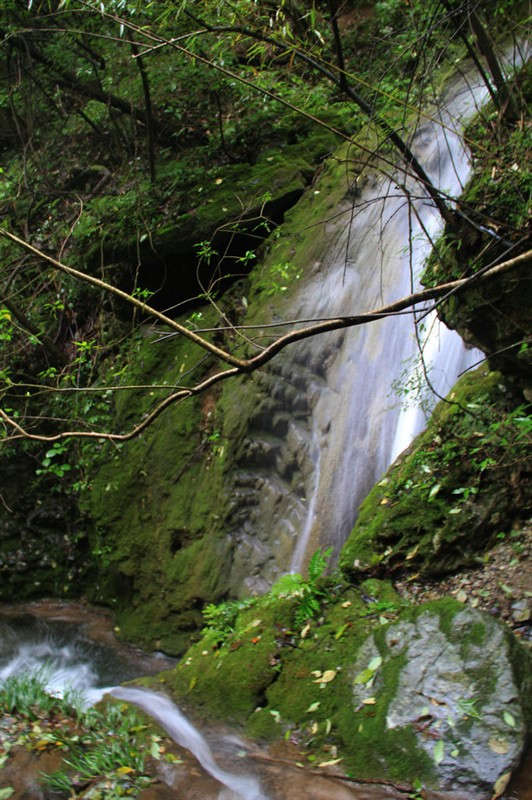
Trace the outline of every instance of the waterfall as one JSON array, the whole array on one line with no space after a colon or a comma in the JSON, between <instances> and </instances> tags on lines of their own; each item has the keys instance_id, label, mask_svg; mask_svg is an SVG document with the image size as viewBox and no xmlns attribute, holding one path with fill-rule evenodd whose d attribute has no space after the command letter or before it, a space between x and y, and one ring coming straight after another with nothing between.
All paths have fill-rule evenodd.
<instances>
[{"instance_id":1,"label":"waterfall","mask_svg":"<svg viewBox=\"0 0 532 800\"><path fill-rule=\"evenodd\" d=\"M447 329L432 312L424 321L424 330L416 336L411 312L304 341L287 349L260 379L264 381L263 399L248 432L248 460L242 458L234 493L245 500L237 511L231 534L236 545L232 577L233 592L262 592L285 570L301 571L314 549L331 545L337 554L351 531L359 504L393 461L423 428L438 398L429 392L421 405L415 398L406 409L392 389L396 384L409 385L420 371L420 349L432 384L437 393L445 397L462 371L483 358L482 352L467 350L457 333ZM373 173L353 202L353 187L346 186L346 198L316 230L329 244L324 256L309 267L290 295L290 317L302 319L354 315L391 302L416 290L425 261L443 226L440 216L418 182L398 171L392 178ZM422 117L410 145L436 187L452 197L460 195L470 174L470 159L461 137L465 124L485 101L487 91L475 73L454 78L441 102ZM410 211L406 198L403 183L413 199Z\"/></svg>"},{"instance_id":2,"label":"waterfall","mask_svg":"<svg viewBox=\"0 0 532 800\"><path fill-rule=\"evenodd\" d=\"M404 410L391 388L394 384L414 382L421 369L420 349L433 387L440 396L448 393L460 373L482 358L480 351L467 350L458 334L447 329L432 312L424 321L425 330L416 341L412 315L405 314L301 344L296 359L327 363L325 378L311 403L310 442L320 441L316 481L308 481L306 513L292 559L292 570L301 570L310 553L318 546L333 545L337 553L352 528L358 505L390 464L425 426L427 416L439 398L432 396L421 406L416 402ZM356 314L391 302L419 288L419 277L432 244L443 228L442 219L427 198L413 200L414 209L409 210L404 191L390 178L375 177L346 212L351 223L330 222L327 234L334 246L296 296L294 314L304 318ZM418 127L411 146L435 185L452 197L461 194L470 173L470 160L460 135L465 123L485 100L486 88L467 79L457 79L447 92L441 106ZM420 186L408 178L406 187L413 197L420 194Z\"/></svg>"}]
</instances>

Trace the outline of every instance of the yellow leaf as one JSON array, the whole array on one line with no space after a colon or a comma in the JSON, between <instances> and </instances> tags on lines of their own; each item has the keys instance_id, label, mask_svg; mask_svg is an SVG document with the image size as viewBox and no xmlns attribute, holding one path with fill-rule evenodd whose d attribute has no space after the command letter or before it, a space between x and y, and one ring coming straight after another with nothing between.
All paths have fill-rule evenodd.
<instances>
[{"instance_id":1,"label":"yellow leaf","mask_svg":"<svg viewBox=\"0 0 532 800\"><path fill-rule=\"evenodd\" d=\"M300 638L305 638L310 630L310 623L307 623L303 628L300 635L302 637Z\"/></svg>"},{"instance_id":2,"label":"yellow leaf","mask_svg":"<svg viewBox=\"0 0 532 800\"><path fill-rule=\"evenodd\" d=\"M494 737L489 739L488 745L492 751L498 754L506 754L509 749L508 743L503 739L498 739Z\"/></svg>"},{"instance_id":3,"label":"yellow leaf","mask_svg":"<svg viewBox=\"0 0 532 800\"><path fill-rule=\"evenodd\" d=\"M363 700L362 703L366 705L372 705L376 704L376 698L374 697L370 697Z\"/></svg>"},{"instance_id":4,"label":"yellow leaf","mask_svg":"<svg viewBox=\"0 0 532 800\"><path fill-rule=\"evenodd\" d=\"M342 608L347 608L351 606L352 604L352 602L350 601L345 601L345 602L341 604Z\"/></svg>"},{"instance_id":5,"label":"yellow leaf","mask_svg":"<svg viewBox=\"0 0 532 800\"><path fill-rule=\"evenodd\" d=\"M491 800L497 800L504 792L509 782L511 777L511 773L509 772L500 776L495 783L493 787L493 791Z\"/></svg>"},{"instance_id":6,"label":"yellow leaf","mask_svg":"<svg viewBox=\"0 0 532 800\"><path fill-rule=\"evenodd\" d=\"M310 673L315 677L320 677L322 673L321 670L314 670Z\"/></svg>"},{"instance_id":7,"label":"yellow leaf","mask_svg":"<svg viewBox=\"0 0 532 800\"><path fill-rule=\"evenodd\" d=\"M115 772L120 775L127 774L134 772L134 769L128 766L123 766L116 769Z\"/></svg>"},{"instance_id":8,"label":"yellow leaf","mask_svg":"<svg viewBox=\"0 0 532 800\"><path fill-rule=\"evenodd\" d=\"M217 185L219 185L223 182L223 178L219 177L213 182Z\"/></svg>"},{"instance_id":9,"label":"yellow leaf","mask_svg":"<svg viewBox=\"0 0 532 800\"><path fill-rule=\"evenodd\" d=\"M41 739L43 740L39 740L35 745L35 748L39 750L43 750L47 747L49 746L50 742L47 740Z\"/></svg>"},{"instance_id":10,"label":"yellow leaf","mask_svg":"<svg viewBox=\"0 0 532 800\"><path fill-rule=\"evenodd\" d=\"M336 670L325 670L319 680L319 682L323 683L327 683L333 681L337 674Z\"/></svg>"},{"instance_id":11,"label":"yellow leaf","mask_svg":"<svg viewBox=\"0 0 532 800\"><path fill-rule=\"evenodd\" d=\"M337 764L342 761L342 758L338 758L328 761L322 762L317 765L319 767L324 767L333 766Z\"/></svg>"},{"instance_id":12,"label":"yellow leaf","mask_svg":"<svg viewBox=\"0 0 532 800\"><path fill-rule=\"evenodd\" d=\"M406 560L410 560L415 557L419 549L420 544L418 543L413 549L408 552L406 556Z\"/></svg>"}]
</instances>

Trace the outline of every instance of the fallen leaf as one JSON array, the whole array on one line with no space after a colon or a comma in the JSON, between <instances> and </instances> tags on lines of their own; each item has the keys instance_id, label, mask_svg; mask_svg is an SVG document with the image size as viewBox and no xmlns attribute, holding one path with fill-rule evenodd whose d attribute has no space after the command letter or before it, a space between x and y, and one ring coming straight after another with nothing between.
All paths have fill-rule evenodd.
<instances>
[{"instance_id":1,"label":"fallen leaf","mask_svg":"<svg viewBox=\"0 0 532 800\"><path fill-rule=\"evenodd\" d=\"M310 673L315 677L320 677L322 673L321 670L314 670Z\"/></svg>"},{"instance_id":2,"label":"fallen leaf","mask_svg":"<svg viewBox=\"0 0 532 800\"><path fill-rule=\"evenodd\" d=\"M406 560L410 560L414 558L417 553L419 549L419 542L415 547L408 552L406 556Z\"/></svg>"},{"instance_id":3,"label":"fallen leaf","mask_svg":"<svg viewBox=\"0 0 532 800\"><path fill-rule=\"evenodd\" d=\"M332 726L331 720L329 719L326 720L325 729L325 734L327 735L330 733Z\"/></svg>"},{"instance_id":4,"label":"fallen leaf","mask_svg":"<svg viewBox=\"0 0 532 800\"><path fill-rule=\"evenodd\" d=\"M320 705L320 701L315 701L317 702L312 703L307 709L305 713L312 713L318 709Z\"/></svg>"},{"instance_id":5,"label":"fallen leaf","mask_svg":"<svg viewBox=\"0 0 532 800\"><path fill-rule=\"evenodd\" d=\"M373 670L366 668L356 675L354 679L354 684L365 684L369 682L373 678L374 674Z\"/></svg>"},{"instance_id":6,"label":"fallen leaf","mask_svg":"<svg viewBox=\"0 0 532 800\"><path fill-rule=\"evenodd\" d=\"M320 678L320 682L325 683L331 682L336 677L337 671L335 670L325 670Z\"/></svg>"},{"instance_id":7,"label":"fallen leaf","mask_svg":"<svg viewBox=\"0 0 532 800\"><path fill-rule=\"evenodd\" d=\"M311 627L310 623L307 623L303 628L301 632L300 637L304 639L306 637L309 632Z\"/></svg>"},{"instance_id":8,"label":"fallen leaf","mask_svg":"<svg viewBox=\"0 0 532 800\"><path fill-rule=\"evenodd\" d=\"M441 483L440 485L439 483L434 485L431 489L429 493L429 500L436 496L441 488Z\"/></svg>"},{"instance_id":9,"label":"fallen leaf","mask_svg":"<svg viewBox=\"0 0 532 800\"><path fill-rule=\"evenodd\" d=\"M382 662L382 658L381 656L377 656L372 659L368 665L368 669L374 672L381 666Z\"/></svg>"},{"instance_id":10,"label":"fallen leaf","mask_svg":"<svg viewBox=\"0 0 532 800\"><path fill-rule=\"evenodd\" d=\"M321 768L322 767L334 766L335 765L342 761L342 758L338 758L332 760L319 763L317 766Z\"/></svg>"},{"instance_id":11,"label":"fallen leaf","mask_svg":"<svg viewBox=\"0 0 532 800\"><path fill-rule=\"evenodd\" d=\"M467 595L465 591L461 590L457 592L456 597L457 601L461 603L466 603L467 601Z\"/></svg>"},{"instance_id":12,"label":"fallen leaf","mask_svg":"<svg viewBox=\"0 0 532 800\"><path fill-rule=\"evenodd\" d=\"M314 736L318 731L318 724L317 722L313 722L311 726L311 732Z\"/></svg>"},{"instance_id":13,"label":"fallen leaf","mask_svg":"<svg viewBox=\"0 0 532 800\"><path fill-rule=\"evenodd\" d=\"M217 178L216 178L214 182L216 185L220 185L223 181L223 178L219 177Z\"/></svg>"},{"instance_id":14,"label":"fallen leaf","mask_svg":"<svg viewBox=\"0 0 532 800\"><path fill-rule=\"evenodd\" d=\"M256 644L261 640L261 636L251 637L251 643Z\"/></svg>"},{"instance_id":15,"label":"fallen leaf","mask_svg":"<svg viewBox=\"0 0 532 800\"><path fill-rule=\"evenodd\" d=\"M503 715L504 720L510 727L514 728L516 727L516 723L515 719L511 713L507 711L505 711Z\"/></svg>"},{"instance_id":16,"label":"fallen leaf","mask_svg":"<svg viewBox=\"0 0 532 800\"><path fill-rule=\"evenodd\" d=\"M492 751L498 754L506 754L509 749L508 743L503 739L498 739L493 737L489 739L488 745Z\"/></svg>"},{"instance_id":17,"label":"fallen leaf","mask_svg":"<svg viewBox=\"0 0 532 800\"><path fill-rule=\"evenodd\" d=\"M346 623L340 627L336 632L334 636L335 640L337 640L341 638L341 637L345 632L348 627L349 627L350 623Z\"/></svg>"},{"instance_id":18,"label":"fallen leaf","mask_svg":"<svg viewBox=\"0 0 532 800\"><path fill-rule=\"evenodd\" d=\"M122 775L131 773L135 771L132 767L127 766L123 766L118 768L115 770L116 773Z\"/></svg>"},{"instance_id":19,"label":"fallen leaf","mask_svg":"<svg viewBox=\"0 0 532 800\"><path fill-rule=\"evenodd\" d=\"M342 608L347 608L351 606L352 604L352 602L350 601L346 601L341 604Z\"/></svg>"},{"instance_id":20,"label":"fallen leaf","mask_svg":"<svg viewBox=\"0 0 532 800\"><path fill-rule=\"evenodd\" d=\"M498 778L493 787L493 791L492 795L491 800L497 800L504 792L509 782L511 777L511 773L505 773Z\"/></svg>"},{"instance_id":21,"label":"fallen leaf","mask_svg":"<svg viewBox=\"0 0 532 800\"><path fill-rule=\"evenodd\" d=\"M374 697L370 697L363 700L362 703L366 705L375 705L376 703L376 698Z\"/></svg>"}]
</instances>

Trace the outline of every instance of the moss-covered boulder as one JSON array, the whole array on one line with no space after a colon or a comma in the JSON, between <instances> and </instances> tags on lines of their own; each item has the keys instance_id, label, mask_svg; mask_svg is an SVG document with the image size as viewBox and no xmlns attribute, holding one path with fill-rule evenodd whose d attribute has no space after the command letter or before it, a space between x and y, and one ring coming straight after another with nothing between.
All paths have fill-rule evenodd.
<instances>
[{"instance_id":1,"label":"moss-covered boulder","mask_svg":"<svg viewBox=\"0 0 532 800\"><path fill-rule=\"evenodd\" d=\"M530 700L530 656L505 626L486 614L447 598L417 607L406 606L387 583L371 579L357 588L347 587L322 607L322 616L304 624L295 622L302 598L295 593L280 596L274 591L241 610L232 629L223 636L211 627L174 670L149 681L168 690L195 715L243 723L249 736L270 740L288 738L305 748L309 763L336 764L355 778L379 778L416 783L440 790L462 790L469 798L488 798L495 783L517 766L532 719Z\"/></svg>"},{"instance_id":2,"label":"moss-covered boulder","mask_svg":"<svg viewBox=\"0 0 532 800\"><path fill-rule=\"evenodd\" d=\"M340 566L350 575L369 572L414 570L423 574L443 574L477 561L500 532L509 532L514 524L527 517L531 503L530 487L527 477L530 466L529 436L530 418L525 407L515 406L500 374L481 368L462 377L446 400L437 406L427 428L395 463L362 503L356 523L341 553Z\"/></svg>"}]
</instances>

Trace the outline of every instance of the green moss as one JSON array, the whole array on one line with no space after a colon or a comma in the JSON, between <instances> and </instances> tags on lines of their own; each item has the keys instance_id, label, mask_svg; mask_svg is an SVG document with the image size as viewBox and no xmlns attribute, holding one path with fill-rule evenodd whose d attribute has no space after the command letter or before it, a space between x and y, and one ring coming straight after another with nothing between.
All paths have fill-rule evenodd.
<instances>
[{"instance_id":1,"label":"green moss","mask_svg":"<svg viewBox=\"0 0 532 800\"><path fill-rule=\"evenodd\" d=\"M526 165L531 143L531 131L518 120L509 119L489 103L474 119L464 132L473 155L473 172L460 199L475 224L462 217L447 225L429 260L421 282L430 285L471 275L497 263L530 250L530 235L528 219L532 183ZM467 342L481 348L490 358L491 367L505 374L519 392L530 388L531 365L528 312L532 299L527 263L482 284L476 284L455 294L439 307L438 313L447 326L457 330ZM517 91L522 99L523 108L532 96L532 67L527 63L516 76Z\"/></svg>"},{"instance_id":2,"label":"green moss","mask_svg":"<svg viewBox=\"0 0 532 800\"><path fill-rule=\"evenodd\" d=\"M342 768L361 777L382 776L383 771L392 779L430 778L433 772L432 762L418 746L413 730L387 730L386 711L396 692L400 669L404 663L404 655L385 660L379 675L376 704L355 706L353 693L354 667L361 648L373 630L383 654L386 648L381 616L372 613L365 594L370 588L373 596L382 599L396 597L389 585L373 580L367 582L363 590L349 588L338 598L324 607L322 618L299 631L293 628L296 600L279 600L268 594L240 613L233 632L220 644L216 632L207 630L201 641L189 649L176 669L157 677L176 697L202 715L244 723L248 735L264 739L281 739L288 731L306 747L309 759L330 760L330 746L336 746L342 759ZM463 607L454 602L454 611ZM407 608L407 617L416 611Z\"/></svg>"},{"instance_id":3,"label":"green moss","mask_svg":"<svg viewBox=\"0 0 532 800\"><path fill-rule=\"evenodd\" d=\"M515 408L498 375L482 369L466 375L459 381L449 396L450 402L438 404L426 430L397 461L362 503L355 526L341 553L340 566L349 575L362 572L410 568L425 573L437 574L452 571L461 565L474 563L501 528L509 529L518 518L523 504L523 493L515 483L517 473L525 468L527 443L519 420L525 409Z\"/></svg>"},{"instance_id":4,"label":"green moss","mask_svg":"<svg viewBox=\"0 0 532 800\"><path fill-rule=\"evenodd\" d=\"M171 406L139 437L121 446L106 445L87 467L92 479L82 498L83 507L92 518L91 546L99 562L99 577L91 598L111 605L116 609L122 634L147 646L157 646L173 653L181 652L201 619L199 611L204 603L226 594L231 545L220 532L224 509L224 474L226 467L226 454L223 442L211 443L215 420L209 408L214 407L216 398L214 394L210 399L191 399ZM155 343L141 336L110 370L118 370L122 385L151 384L172 386L180 383L180 376L198 362L198 348L181 337L172 337L163 342ZM152 406L172 390L154 389L152 393L133 389L116 394L114 427L125 431L138 423ZM204 318L209 325L209 311L204 311ZM209 368L209 361L202 363L202 371ZM182 616L189 610L196 611L192 616Z\"/></svg>"}]
</instances>

